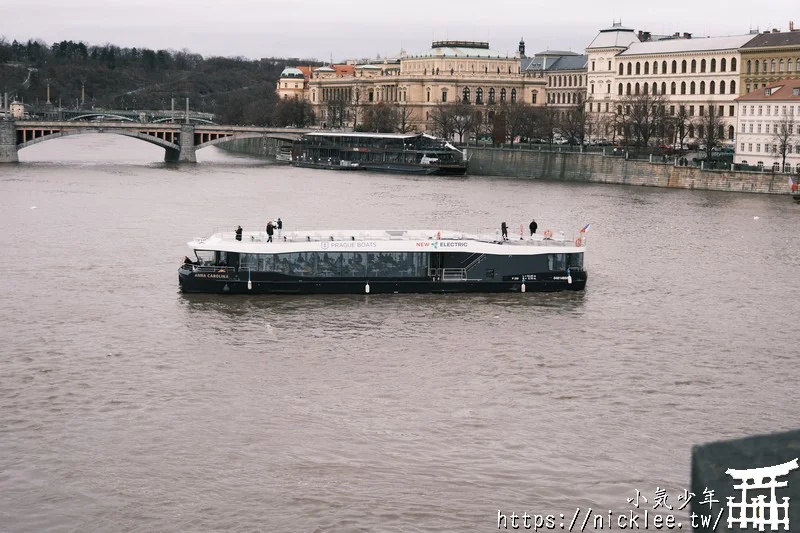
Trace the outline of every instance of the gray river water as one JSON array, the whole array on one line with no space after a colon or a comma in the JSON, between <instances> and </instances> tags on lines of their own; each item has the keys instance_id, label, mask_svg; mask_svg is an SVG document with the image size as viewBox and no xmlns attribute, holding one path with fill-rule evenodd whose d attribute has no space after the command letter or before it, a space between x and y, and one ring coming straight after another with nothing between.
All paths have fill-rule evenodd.
<instances>
[{"instance_id":1,"label":"gray river water","mask_svg":"<svg viewBox=\"0 0 800 533\"><path fill-rule=\"evenodd\" d=\"M297 169L208 149L198 152L199 165L176 168L163 165L163 151L135 140L99 135L59 139L20 151L20 165L0 166L0 456L0 532L357 531L497 531L498 513L572 515L577 507L623 511L637 489L650 498L657 487L668 488L672 505L689 485L692 445L798 427L800 367L797 358L800 209L787 197L530 181L520 179L419 177ZM279 216L286 230L326 228L421 228L494 231L504 219L514 231L535 216L540 228L572 232L591 221L586 260L589 278L586 292L568 294L416 295L292 297L181 295L176 272L190 239L220 229L258 229Z\"/></svg>"}]
</instances>

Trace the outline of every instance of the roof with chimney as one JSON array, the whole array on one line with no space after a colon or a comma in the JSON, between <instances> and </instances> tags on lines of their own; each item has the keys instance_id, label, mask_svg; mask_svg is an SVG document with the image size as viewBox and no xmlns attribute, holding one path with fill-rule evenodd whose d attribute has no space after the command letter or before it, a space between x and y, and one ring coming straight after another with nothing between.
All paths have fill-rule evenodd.
<instances>
[{"instance_id":1,"label":"roof with chimney","mask_svg":"<svg viewBox=\"0 0 800 533\"><path fill-rule=\"evenodd\" d=\"M800 79L787 79L769 84L766 88L762 88L756 89L736 99L739 102L760 101L773 102L771 101L792 102L800 102Z\"/></svg>"},{"instance_id":2,"label":"roof with chimney","mask_svg":"<svg viewBox=\"0 0 800 533\"><path fill-rule=\"evenodd\" d=\"M754 37L750 34L732 36L697 38L678 38L654 41L635 42L622 52L618 56L630 56L673 53L737 50Z\"/></svg>"},{"instance_id":3,"label":"roof with chimney","mask_svg":"<svg viewBox=\"0 0 800 533\"><path fill-rule=\"evenodd\" d=\"M580 55L573 52L551 51L547 51L536 54L533 58L521 58L521 69L523 72L528 71L562 71L585 70L589 56L584 55Z\"/></svg>"},{"instance_id":4,"label":"roof with chimney","mask_svg":"<svg viewBox=\"0 0 800 533\"><path fill-rule=\"evenodd\" d=\"M748 49L752 48L794 46L800 46L800 31L794 30L796 31L763 33L754 37L742 47Z\"/></svg>"}]
</instances>

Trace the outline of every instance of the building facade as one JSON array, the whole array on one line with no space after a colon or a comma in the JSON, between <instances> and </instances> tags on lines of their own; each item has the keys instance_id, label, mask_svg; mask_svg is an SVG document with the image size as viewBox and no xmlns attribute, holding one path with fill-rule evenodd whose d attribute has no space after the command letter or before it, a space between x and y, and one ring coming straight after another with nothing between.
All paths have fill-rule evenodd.
<instances>
[{"instance_id":1,"label":"building facade","mask_svg":"<svg viewBox=\"0 0 800 533\"><path fill-rule=\"evenodd\" d=\"M563 113L578 105L582 105L586 97L586 86L587 74L586 70L587 56L567 51L543 51L530 58L521 58L523 76L534 78L543 78L546 82L544 94L533 93L531 103L535 105L546 105L554 108ZM538 101L543 97L543 102Z\"/></svg>"},{"instance_id":2,"label":"building facade","mask_svg":"<svg viewBox=\"0 0 800 533\"><path fill-rule=\"evenodd\" d=\"M779 32L775 30L757 35L742 47L741 52L742 67L740 88L739 92L743 95L758 89L764 89L770 84L787 79L800 79L800 30L795 30L790 22L790 32Z\"/></svg>"},{"instance_id":3,"label":"building facade","mask_svg":"<svg viewBox=\"0 0 800 533\"><path fill-rule=\"evenodd\" d=\"M520 59L524 52L524 43L520 43L520 49L517 54L511 56L491 50L488 42L454 41L434 41L430 50L417 55L402 54L398 57L350 66L350 70L343 69L341 65L314 68L307 74L302 96L312 104L318 122L324 127L336 126L332 120L336 106L347 107L343 126L351 126L358 123L365 106L381 103L391 104L407 111L415 130L433 132L432 116L438 105L459 102L475 106L477 112L487 116L498 104L520 102L542 104L545 98L546 80L542 77L522 76ZM278 82L278 92L281 97L294 97L297 93L291 92L296 73L291 69L285 69Z\"/></svg>"},{"instance_id":4,"label":"building facade","mask_svg":"<svg viewBox=\"0 0 800 533\"><path fill-rule=\"evenodd\" d=\"M777 171L800 172L800 86L800 79L785 79L768 85L764 88L759 88L737 98L738 116L734 162L754 166L771 168ZM782 168L784 156L786 166Z\"/></svg>"},{"instance_id":5,"label":"building facade","mask_svg":"<svg viewBox=\"0 0 800 533\"><path fill-rule=\"evenodd\" d=\"M683 110L689 121L688 129L689 139L695 137L694 122L701 122L711 105L725 123L724 137L730 141L734 139L736 108L734 101L738 95L741 59L740 48L753 38L751 34L721 37L694 38L689 34L655 37L643 32L636 34L630 29L617 24L600 32L587 49L589 60L587 106L593 120L599 127L595 135L613 135L614 116L621 114L620 106L631 97L642 95L660 96L666 117L676 117Z\"/></svg>"}]
</instances>

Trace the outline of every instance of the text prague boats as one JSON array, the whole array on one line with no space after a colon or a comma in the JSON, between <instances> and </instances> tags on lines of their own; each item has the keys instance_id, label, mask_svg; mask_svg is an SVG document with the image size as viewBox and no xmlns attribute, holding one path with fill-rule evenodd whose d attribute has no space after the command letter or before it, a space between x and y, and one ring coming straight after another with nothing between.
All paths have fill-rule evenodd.
<instances>
[{"instance_id":1,"label":"text prague boats","mask_svg":"<svg viewBox=\"0 0 800 533\"><path fill-rule=\"evenodd\" d=\"M465 175L467 168L466 152L441 139L425 134L410 133L400 134L381 133L335 132L313 132L304 135L300 140L294 143L292 157L292 165L303 167L348 170L365 170L425 174L440 174Z\"/></svg>"},{"instance_id":2,"label":"text prague boats","mask_svg":"<svg viewBox=\"0 0 800 533\"><path fill-rule=\"evenodd\" d=\"M188 242L195 259L187 258L179 270L179 285L182 292L205 293L264 293L268 294L367 293L535 292L539 291L584 290L588 275L584 267L585 233L577 233L569 237L546 230L543 235L521 236L505 240L500 236L469 235L452 231L426 230L378 230L374 231L298 231L275 235L275 242L268 242L265 232L244 232L240 241L234 232L222 232Z\"/></svg>"}]
</instances>

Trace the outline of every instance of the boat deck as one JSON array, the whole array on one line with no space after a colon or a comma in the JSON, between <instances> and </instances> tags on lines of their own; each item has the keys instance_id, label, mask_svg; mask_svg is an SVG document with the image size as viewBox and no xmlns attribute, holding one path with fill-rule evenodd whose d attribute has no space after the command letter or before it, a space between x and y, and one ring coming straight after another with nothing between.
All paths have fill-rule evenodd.
<instances>
[{"instance_id":1,"label":"boat deck","mask_svg":"<svg viewBox=\"0 0 800 533\"><path fill-rule=\"evenodd\" d=\"M277 230L273 236L273 243L291 243L337 241L374 241L381 242L404 241L468 241L484 243L501 243L512 246L572 246L584 244L586 240L585 233L575 232L569 235L562 232L553 232L549 230L532 235L518 235L509 234L508 240L502 240L499 229L495 234L487 233L468 233L453 231L431 230L345 230L285 231L279 236ZM210 237L195 237L189 245L210 245L236 242L236 235L234 231L222 231L216 230ZM267 242L268 237L266 231L243 232L242 242ZM576 244L579 238L582 244Z\"/></svg>"}]
</instances>

